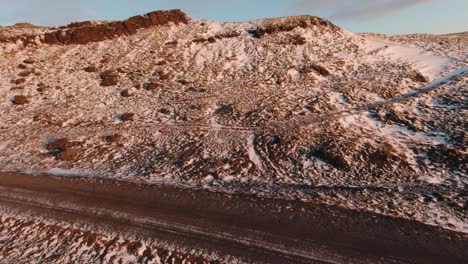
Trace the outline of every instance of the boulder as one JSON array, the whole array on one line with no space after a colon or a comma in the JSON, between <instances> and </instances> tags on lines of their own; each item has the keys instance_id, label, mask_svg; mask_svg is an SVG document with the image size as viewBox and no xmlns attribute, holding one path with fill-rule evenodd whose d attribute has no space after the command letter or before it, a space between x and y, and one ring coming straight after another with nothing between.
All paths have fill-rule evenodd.
<instances>
[{"instance_id":1,"label":"boulder","mask_svg":"<svg viewBox=\"0 0 468 264\"><path fill-rule=\"evenodd\" d=\"M121 134L115 133L117 134L110 135L105 137L105 140L109 143L117 143L122 141L126 138Z\"/></svg>"},{"instance_id":2,"label":"boulder","mask_svg":"<svg viewBox=\"0 0 468 264\"><path fill-rule=\"evenodd\" d=\"M102 86L113 86L118 84L120 78L119 73L113 70L105 70L101 75L102 80L101 85Z\"/></svg>"},{"instance_id":3,"label":"boulder","mask_svg":"<svg viewBox=\"0 0 468 264\"><path fill-rule=\"evenodd\" d=\"M67 149L57 154L56 158L59 160L64 161L71 161L75 160L78 154L74 149Z\"/></svg>"},{"instance_id":4,"label":"boulder","mask_svg":"<svg viewBox=\"0 0 468 264\"><path fill-rule=\"evenodd\" d=\"M124 90L121 92L121 96L124 97L130 97L133 95L128 91L130 90Z\"/></svg>"},{"instance_id":5,"label":"boulder","mask_svg":"<svg viewBox=\"0 0 468 264\"><path fill-rule=\"evenodd\" d=\"M92 73L98 72L99 70L96 66L92 65L90 66L89 66L85 68L84 69L85 72Z\"/></svg>"},{"instance_id":6,"label":"boulder","mask_svg":"<svg viewBox=\"0 0 468 264\"><path fill-rule=\"evenodd\" d=\"M47 143L46 149L50 151L57 150L64 150L70 147L70 143L68 139L69 138L60 138L62 139L58 139L48 144Z\"/></svg>"},{"instance_id":7,"label":"boulder","mask_svg":"<svg viewBox=\"0 0 468 264\"><path fill-rule=\"evenodd\" d=\"M13 104L18 105L23 105L29 103L29 101L27 97L23 95L18 95L14 96L14 97L12 101Z\"/></svg>"},{"instance_id":8,"label":"boulder","mask_svg":"<svg viewBox=\"0 0 468 264\"><path fill-rule=\"evenodd\" d=\"M35 59L29 58L23 61L23 62L27 64L33 64L37 61L33 60Z\"/></svg>"},{"instance_id":9,"label":"boulder","mask_svg":"<svg viewBox=\"0 0 468 264\"><path fill-rule=\"evenodd\" d=\"M135 114L133 113L125 113L120 116L120 120L124 122L129 121L133 121L134 119Z\"/></svg>"}]
</instances>

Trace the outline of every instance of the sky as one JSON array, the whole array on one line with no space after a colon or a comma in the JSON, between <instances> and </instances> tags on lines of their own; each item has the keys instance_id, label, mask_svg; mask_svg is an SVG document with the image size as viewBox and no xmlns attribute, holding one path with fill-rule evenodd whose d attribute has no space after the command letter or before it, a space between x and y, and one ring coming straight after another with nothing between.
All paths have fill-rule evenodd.
<instances>
[{"instance_id":1,"label":"sky","mask_svg":"<svg viewBox=\"0 0 468 264\"><path fill-rule=\"evenodd\" d=\"M356 32L371 32L391 34L426 33L433 33L438 34L468 31L468 0L0 0L0 25L12 25L19 22L28 22L38 25L64 25L72 22L90 20L118 20L156 10L169 9L181 9L192 18L219 21L245 21L270 17L298 15L314 15L330 20L335 24L348 30Z\"/></svg>"}]
</instances>

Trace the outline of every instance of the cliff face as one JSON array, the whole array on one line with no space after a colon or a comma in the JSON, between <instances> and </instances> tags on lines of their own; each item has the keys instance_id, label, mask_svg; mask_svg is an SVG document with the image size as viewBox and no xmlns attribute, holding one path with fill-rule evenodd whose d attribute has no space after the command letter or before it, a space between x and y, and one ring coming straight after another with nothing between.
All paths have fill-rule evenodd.
<instances>
[{"instance_id":1,"label":"cliff face","mask_svg":"<svg viewBox=\"0 0 468 264\"><path fill-rule=\"evenodd\" d=\"M0 42L16 42L19 40L26 45L34 45L39 43L50 44L68 45L73 44L86 44L92 42L96 42L134 34L138 31L136 30L157 26L162 26L171 23L178 24L180 23L187 24L189 20L188 16L180 10L172 10L168 11L155 11L147 14L131 17L124 21L104 22L95 22L89 21L72 23L67 26L56 28L42 28L46 33L26 34L23 35L19 34L8 37L0 38ZM35 27L30 24L25 23L15 25L16 28L25 28L26 24L30 27Z\"/></svg>"},{"instance_id":2,"label":"cliff face","mask_svg":"<svg viewBox=\"0 0 468 264\"><path fill-rule=\"evenodd\" d=\"M162 26L171 23L179 24L180 23L186 24L189 20L188 16L180 10L174 10L170 11L156 11L143 15L131 17L127 20L107 23L95 24L89 22L75 23L66 27L44 35L44 43L49 44L85 44L91 42L97 42L122 36L135 34L137 30L157 26Z\"/></svg>"}]
</instances>

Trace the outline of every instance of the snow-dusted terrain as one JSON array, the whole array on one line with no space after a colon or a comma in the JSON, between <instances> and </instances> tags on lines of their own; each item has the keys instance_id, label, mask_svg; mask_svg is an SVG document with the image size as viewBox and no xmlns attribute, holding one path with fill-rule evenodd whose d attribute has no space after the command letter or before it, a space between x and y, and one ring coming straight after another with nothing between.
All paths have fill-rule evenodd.
<instances>
[{"instance_id":1,"label":"snow-dusted terrain","mask_svg":"<svg viewBox=\"0 0 468 264\"><path fill-rule=\"evenodd\" d=\"M36 172L122 179L139 182L167 182L189 187L197 186L230 192L244 192L267 196L316 201L416 220L462 232L468 232L467 203L467 149L468 33L435 36L429 35L392 36L350 33L316 17L301 16L239 23L228 23L191 20L187 23L162 25L139 30L136 34L80 45L46 45L40 35L55 29L45 28L0 27L0 73L0 166L3 171ZM29 45L13 37L19 34L37 35ZM62 138L62 144L49 145ZM9 220L0 218L5 227Z\"/></svg>"}]
</instances>

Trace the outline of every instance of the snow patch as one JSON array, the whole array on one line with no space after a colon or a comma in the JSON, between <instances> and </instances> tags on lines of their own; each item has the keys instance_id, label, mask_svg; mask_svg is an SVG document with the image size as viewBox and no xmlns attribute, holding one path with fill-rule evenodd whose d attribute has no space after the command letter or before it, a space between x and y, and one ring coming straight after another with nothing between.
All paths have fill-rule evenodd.
<instances>
[{"instance_id":1,"label":"snow patch","mask_svg":"<svg viewBox=\"0 0 468 264\"><path fill-rule=\"evenodd\" d=\"M261 157L260 157L255 149L255 135L251 135L247 140L247 150L249 158L262 173L265 172L265 171Z\"/></svg>"},{"instance_id":2,"label":"snow patch","mask_svg":"<svg viewBox=\"0 0 468 264\"><path fill-rule=\"evenodd\" d=\"M446 56L439 56L430 51L414 47L407 47L376 39L367 39L364 45L365 50L367 51L369 55L381 55L390 59L398 61L404 61L411 64L418 70L432 78L439 76L444 69L452 62L452 59Z\"/></svg>"}]
</instances>

